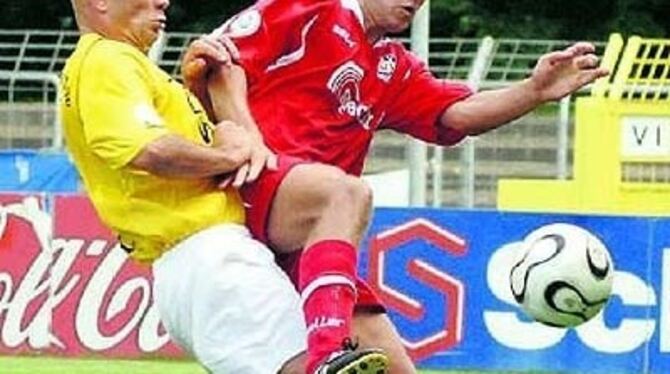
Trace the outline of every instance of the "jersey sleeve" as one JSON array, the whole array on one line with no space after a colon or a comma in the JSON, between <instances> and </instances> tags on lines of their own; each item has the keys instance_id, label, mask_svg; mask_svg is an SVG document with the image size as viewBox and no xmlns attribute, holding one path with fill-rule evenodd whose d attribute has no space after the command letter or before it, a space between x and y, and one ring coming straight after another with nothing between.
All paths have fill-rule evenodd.
<instances>
[{"instance_id":1,"label":"jersey sleeve","mask_svg":"<svg viewBox=\"0 0 670 374\"><path fill-rule=\"evenodd\" d=\"M226 35L232 40L240 52L240 58L237 62L244 68L250 85L262 78L267 70L287 59L294 57L304 51L305 35L309 30L318 17L318 12L327 1L303 0L276 0L272 1L262 0L227 21L213 32L214 35Z\"/></svg>"},{"instance_id":2,"label":"jersey sleeve","mask_svg":"<svg viewBox=\"0 0 670 374\"><path fill-rule=\"evenodd\" d=\"M433 76L426 64L410 53L405 50L403 58L409 64L408 68L395 84L393 97L386 109L386 115L382 128L389 128L428 142L443 145L452 145L463 139L466 135L459 131L439 125L439 118L445 110L455 103L468 97L472 94L472 90L466 85L439 79Z\"/></svg>"},{"instance_id":3,"label":"jersey sleeve","mask_svg":"<svg viewBox=\"0 0 670 374\"><path fill-rule=\"evenodd\" d=\"M113 168L118 169L128 164L147 144L168 132L153 105L152 95L147 73L143 69L143 65L131 53L109 53L93 54L84 64L79 83L79 106L85 140L87 144L97 156L103 159Z\"/></svg>"}]
</instances>

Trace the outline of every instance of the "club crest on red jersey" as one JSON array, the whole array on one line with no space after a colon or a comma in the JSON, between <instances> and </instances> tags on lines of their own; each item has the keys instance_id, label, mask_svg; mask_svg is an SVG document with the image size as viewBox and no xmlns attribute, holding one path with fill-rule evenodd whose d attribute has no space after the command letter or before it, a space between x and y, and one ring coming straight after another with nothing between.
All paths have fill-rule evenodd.
<instances>
[{"instance_id":1,"label":"club crest on red jersey","mask_svg":"<svg viewBox=\"0 0 670 374\"><path fill-rule=\"evenodd\" d=\"M397 66L397 59L395 55L391 53L389 53L382 56L379 62L377 69L377 77L381 80L387 83L389 82L395 71Z\"/></svg>"},{"instance_id":2,"label":"club crest on red jersey","mask_svg":"<svg viewBox=\"0 0 670 374\"><path fill-rule=\"evenodd\" d=\"M256 8L251 8L246 10L232 18L218 29L214 33L221 32L227 34L231 37L236 38L245 37L256 33L259 29L262 23L262 18L260 13Z\"/></svg>"},{"instance_id":3,"label":"club crest on red jersey","mask_svg":"<svg viewBox=\"0 0 670 374\"><path fill-rule=\"evenodd\" d=\"M338 113L349 116L356 120L367 130L369 130L374 116L369 106L362 102L360 92L360 85L366 72L353 61L348 61L336 69L331 76L328 82L328 89L337 97L339 104Z\"/></svg>"}]
</instances>

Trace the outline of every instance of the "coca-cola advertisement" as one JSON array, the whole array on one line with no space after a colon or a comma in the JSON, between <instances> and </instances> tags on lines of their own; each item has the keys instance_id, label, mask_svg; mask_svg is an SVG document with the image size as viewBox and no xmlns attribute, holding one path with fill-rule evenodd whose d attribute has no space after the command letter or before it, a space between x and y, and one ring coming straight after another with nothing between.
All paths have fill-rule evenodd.
<instances>
[{"instance_id":1,"label":"coca-cola advertisement","mask_svg":"<svg viewBox=\"0 0 670 374\"><path fill-rule=\"evenodd\" d=\"M176 357L184 355L170 340L160 322L157 309L152 302L152 284L150 269L133 263L118 245L113 235L100 222L88 198L77 195L50 195L0 194L0 354L19 354L39 352L65 356L103 354L107 357L140 357L144 355Z\"/></svg>"}]
</instances>

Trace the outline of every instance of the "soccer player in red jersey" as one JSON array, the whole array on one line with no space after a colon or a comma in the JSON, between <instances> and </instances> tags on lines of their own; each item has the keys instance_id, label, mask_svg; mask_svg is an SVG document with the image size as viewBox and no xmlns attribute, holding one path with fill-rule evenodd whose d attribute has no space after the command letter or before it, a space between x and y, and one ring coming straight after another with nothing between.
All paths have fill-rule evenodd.
<instances>
[{"instance_id":1,"label":"soccer player in red jersey","mask_svg":"<svg viewBox=\"0 0 670 374\"><path fill-rule=\"evenodd\" d=\"M545 102L558 99L608 73L599 67L592 44L579 42L566 49L543 55L529 78L503 89L473 93L467 86L435 78L424 64L397 42L386 39L385 34L406 30L423 0L261 0L222 25L212 35L228 45L237 62L236 66L219 68L205 57L187 53L182 70L186 85L205 101L211 96L214 102L226 101L227 105L208 108L215 117L232 119L246 126L257 135L252 159L233 178L247 204L247 223L256 237L266 242L276 251L301 292L308 331L308 373L313 373L319 365L328 365L332 353L353 334L362 346L382 348L390 358L390 372L400 374L416 372L381 304L362 279L356 277L356 248L369 220L370 191L359 178L374 132L381 129L392 129L435 144L451 145L470 135L479 134L509 122ZM286 255L304 248L299 260ZM207 90L206 79L217 84L217 90Z\"/></svg>"},{"instance_id":2,"label":"soccer player in red jersey","mask_svg":"<svg viewBox=\"0 0 670 374\"><path fill-rule=\"evenodd\" d=\"M169 0L73 0L72 4L80 35L73 53L67 60L61 75L61 98L59 106L67 146L101 221L117 234L119 244L136 263L151 266L153 300L170 338L192 356L211 374L304 374L304 352L307 337L299 295L266 246L252 238L244 223L244 209L238 193L233 188L220 192L213 179L221 173L234 171L250 158L251 152L248 130L231 122L211 123L196 98L155 64L146 54L166 25ZM208 55L224 63L231 60L222 45L219 52Z\"/></svg>"}]
</instances>

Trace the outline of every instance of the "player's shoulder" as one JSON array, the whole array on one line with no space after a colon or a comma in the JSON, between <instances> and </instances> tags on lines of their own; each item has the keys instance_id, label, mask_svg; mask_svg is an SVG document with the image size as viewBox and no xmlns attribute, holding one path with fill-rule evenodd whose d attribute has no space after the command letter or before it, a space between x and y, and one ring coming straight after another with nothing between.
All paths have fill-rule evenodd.
<instances>
[{"instance_id":1,"label":"player's shoulder","mask_svg":"<svg viewBox=\"0 0 670 374\"><path fill-rule=\"evenodd\" d=\"M332 14L343 9L342 3L355 0L261 0L227 20L212 33L217 34L225 33L235 38L250 36L261 30L268 32L276 32L286 27L298 29L304 27L305 23L326 14Z\"/></svg>"},{"instance_id":2,"label":"player's shoulder","mask_svg":"<svg viewBox=\"0 0 670 374\"><path fill-rule=\"evenodd\" d=\"M253 7L261 10L273 12L279 12L283 15L296 15L326 11L338 9L342 7L342 3L346 2L346 0L259 0Z\"/></svg>"},{"instance_id":3,"label":"player's shoulder","mask_svg":"<svg viewBox=\"0 0 670 374\"><path fill-rule=\"evenodd\" d=\"M411 53L403 43L403 42L397 39L385 37L376 42L373 47L377 54L391 54L395 55L398 59L411 59L412 55Z\"/></svg>"},{"instance_id":4,"label":"player's shoulder","mask_svg":"<svg viewBox=\"0 0 670 374\"><path fill-rule=\"evenodd\" d=\"M374 48L386 49L390 49L398 51L406 51L407 49L403 43L399 40L394 38L384 37L383 37L374 44Z\"/></svg>"},{"instance_id":5,"label":"player's shoulder","mask_svg":"<svg viewBox=\"0 0 670 374\"><path fill-rule=\"evenodd\" d=\"M421 71L426 69L426 66L422 59L421 59L411 51L408 48L401 40L390 38L383 38L375 43L374 46L375 55L387 62L388 66L393 66L395 71L401 72L399 75L405 78L412 74L412 71Z\"/></svg>"},{"instance_id":6,"label":"player's shoulder","mask_svg":"<svg viewBox=\"0 0 670 374\"><path fill-rule=\"evenodd\" d=\"M261 7L284 5L287 6L291 5L306 6L336 6L353 0L258 0L254 6Z\"/></svg>"},{"instance_id":7,"label":"player's shoulder","mask_svg":"<svg viewBox=\"0 0 670 374\"><path fill-rule=\"evenodd\" d=\"M139 64L143 63L146 57L143 53L131 45L121 42L101 37L90 41L90 43L82 47L82 51L85 55L84 57L88 62L92 62L109 66L113 66L120 63L129 63L134 62Z\"/></svg>"}]
</instances>

